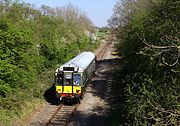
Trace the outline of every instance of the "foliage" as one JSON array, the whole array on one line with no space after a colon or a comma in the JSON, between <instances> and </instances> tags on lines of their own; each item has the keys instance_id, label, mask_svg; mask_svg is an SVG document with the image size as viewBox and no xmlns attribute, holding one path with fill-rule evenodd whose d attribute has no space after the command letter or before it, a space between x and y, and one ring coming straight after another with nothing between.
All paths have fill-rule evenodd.
<instances>
[{"instance_id":1,"label":"foliage","mask_svg":"<svg viewBox=\"0 0 180 126\"><path fill-rule=\"evenodd\" d=\"M166 0L144 1L144 4L142 4L142 0L137 1L127 1L123 3L123 8L121 3L116 4L116 8L120 9L120 11L116 11L117 14L123 13L125 16L120 19L116 16L116 20L119 24L115 26L118 32L119 44L119 52L123 57L125 61L125 65L123 69L124 77L122 78L126 84L125 90L127 99L127 105L126 109L128 114L126 119L129 125L179 125L180 123L179 121L180 113L179 107L180 103L179 98L180 94L179 89L180 79L180 61L179 63L180 55L180 34L179 30L180 26L179 20L180 4L178 0L172 1ZM133 5L134 8L124 9ZM139 2L142 5L137 6ZM126 20L128 22L121 22Z\"/></svg>"},{"instance_id":2,"label":"foliage","mask_svg":"<svg viewBox=\"0 0 180 126\"><path fill-rule=\"evenodd\" d=\"M31 101L35 99L41 99L43 92L47 86L41 78L45 71L56 66L61 64L73 57L79 53L84 50L92 50L96 45L96 43L93 44L85 34L85 31L90 29L93 25L84 12L72 5L68 5L67 7L55 9L44 5L38 9L32 5L25 3L17 1L7 0L1 0L0 3L0 108L3 115L5 110L10 111L4 117L10 118L8 116L13 110L12 114L18 114L26 101ZM48 77L53 75L53 72L50 72L45 79L46 80L50 78ZM5 118L0 118L0 121L7 119Z\"/></svg>"}]
</instances>

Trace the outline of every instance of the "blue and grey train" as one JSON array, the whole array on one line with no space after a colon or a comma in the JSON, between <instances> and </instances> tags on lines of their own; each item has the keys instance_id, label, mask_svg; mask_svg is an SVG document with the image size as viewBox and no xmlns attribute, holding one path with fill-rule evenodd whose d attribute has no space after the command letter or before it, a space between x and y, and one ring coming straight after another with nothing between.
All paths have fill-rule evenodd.
<instances>
[{"instance_id":1,"label":"blue and grey train","mask_svg":"<svg viewBox=\"0 0 180 126\"><path fill-rule=\"evenodd\" d=\"M72 101L79 102L80 104L80 99L82 98L87 85L90 79L91 79L95 72L96 64L96 57L94 53L90 52L82 52L74 58L69 61L63 65L56 69L55 74L55 83L56 97L58 97L59 101L63 101L74 102Z\"/></svg>"}]
</instances>

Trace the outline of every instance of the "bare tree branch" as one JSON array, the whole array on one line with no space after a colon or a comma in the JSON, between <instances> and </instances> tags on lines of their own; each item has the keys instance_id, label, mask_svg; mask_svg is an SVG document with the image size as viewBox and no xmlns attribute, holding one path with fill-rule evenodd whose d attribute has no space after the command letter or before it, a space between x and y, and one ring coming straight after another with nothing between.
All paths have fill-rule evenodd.
<instances>
[{"instance_id":1,"label":"bare tree branch","mask_svg":"<svg viewBox=\"0 0 180 126\"><path fill-rule=\"evenodd\" d=\"M156 49L164 49L162 51L158 52L154 55L147 54L142 51L141 51L138 53L136 54L141 54L151 56L156 56L160 55L165 52L167 52L171 50L173 48L177 49L178 53L177 51L177 57L175 62L171 64L167 63L164 56L163 58L162 56L162 62L163 64L168 66L171 67L177 65L179 61L180 55L180 46L174 46L176 45L170 46L157 46L148 44L145 38L142 38L137 32L136 34L144 44L148 47L149 47L149 50Z\"/></svg>"},{"instance_id":2,"label":"bare tree branch","mask_svg":"<svg viewBox=\"0 0 180 126\"><path fill-rule=\"evenodd\" d=\"M176 48L180 49L180 46L157 46L148 44L145 38L142 38L137 32L136 34L145 45L151 48L158 49L165 49L172 48Z\"/></svg>"},{"instance_id":3,"label":"bare tree branch","mask_svg":"<svg viewBox=\"0 0 180 126\"><path fill-rule=\"evenodd\" d=\"M180 55L180 48L178 51L178 56L176 61L172 64L170 64L166 62L164 57L162 58L163 64L164 64L171 67L176 65L179 61Z\"/></svg>"}]
</instances>

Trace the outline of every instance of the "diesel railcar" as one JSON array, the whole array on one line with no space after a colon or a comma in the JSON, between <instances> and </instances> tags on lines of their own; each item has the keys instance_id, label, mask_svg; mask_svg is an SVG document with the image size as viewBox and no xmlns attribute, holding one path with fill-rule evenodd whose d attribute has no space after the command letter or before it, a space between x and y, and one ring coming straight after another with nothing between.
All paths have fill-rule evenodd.
<instances>
[{"instance_id":1,"label":"diesel railcar","mask_svg":"<svg viewBox=\"0 0 180 126\"><path fill-rule=\"evenodd\" d=\"M80 100L83 96L83 94L88 83L88 82L92 77L95 72L96 64L96 57L94 53L90 52L82 52L74 58L69 61L63 65L56 69L55 74L54 84L55 83L56 96L59 100L60 101L65 102L63 101L72 102L79 102L80 104Z\"/></svg>"}]
</instances>

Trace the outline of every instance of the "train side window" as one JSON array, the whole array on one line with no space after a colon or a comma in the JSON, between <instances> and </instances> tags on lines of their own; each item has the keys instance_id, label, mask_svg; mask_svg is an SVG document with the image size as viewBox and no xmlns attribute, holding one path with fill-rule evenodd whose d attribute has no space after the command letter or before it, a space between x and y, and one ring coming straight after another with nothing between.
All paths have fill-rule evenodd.
<instances>
[{"instance_id":1,"label":"train side window","mask_svg":"<svg viewBox=\"0 0 180 126\"><path fill-rule=\"evenodd\" d=\"M80 85L81 83L81 75L79 74L74 74L73 77L73 84L76 85Z\"/></svg>"}]
</instances>

